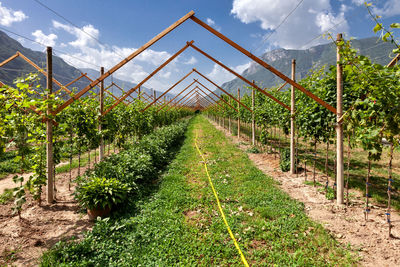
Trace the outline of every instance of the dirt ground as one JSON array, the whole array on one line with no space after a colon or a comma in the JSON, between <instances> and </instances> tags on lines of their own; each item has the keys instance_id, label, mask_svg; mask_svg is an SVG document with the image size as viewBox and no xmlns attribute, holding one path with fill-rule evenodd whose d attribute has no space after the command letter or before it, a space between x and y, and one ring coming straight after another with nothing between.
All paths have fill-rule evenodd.
<instances>
[{"instance_id":1,"label":"dirt ground","mask_svg":"<svg viewBox=\"0 0 400 267\"><path fill-rule=\"evenodd\" d=\"M386 207L375 203L372 203L368 221L365 220L363 211L365 203L361 192L352 190L350 193L353 197L349 207L341 206L337 206L334 201L326 199L324 192L319 192L314 186L305 184L305 172L298 175L292 175L282 172L279 167L279 157L275 157L275 155L263 153L257 154L248 153L249 157L259 169L280 183L280 188L286 192L293 198L304 203L306 212L310 218L322 224L331 234L338 241L345 246L350 245L351 249L357 251L361 259L359 263L363 266L400 266L400 250L398 249L400 244L400 217L398 212L392 212L391 216L393 226L392 231L393 238L388 238L388 225L386 221ZM248 137L241 137L239 141L237 136L232 136L229 131L219 126L215 123L211 121L217 129L222 131L245 152L250 147ZM327 179L323 174L317 173L317 181L323 184ZM312 180L312 171L310 167L308 171L308 180Z\"/></svg>"},{"instance_id":2,"label":"dirt ground","mask_svg":"<svg viewBox=\"0 0 400 267\"><path fill-rule=\"evenodd\" d=\"M92 226L86 214L79 211L79 206L73 198L72 194L74 188L73 185L70 192L68 188L69 178L69 173L56 174L56 202L53 204L47 204L45 200L45 194L42 195L42 205L38 206L31 198L27 197L27 203L24 204L21 221L17 216L11 215L13 203L0 206L0 267L6 264L20 266L37 266L37 261L44 251L50 248L61 239L76 236L81 237L83 232L89 230ZM76 178L78 170L74 169L72 173ZM81 168L81 173L85 172L85 167Z\"/></svg>"}]
</instances>

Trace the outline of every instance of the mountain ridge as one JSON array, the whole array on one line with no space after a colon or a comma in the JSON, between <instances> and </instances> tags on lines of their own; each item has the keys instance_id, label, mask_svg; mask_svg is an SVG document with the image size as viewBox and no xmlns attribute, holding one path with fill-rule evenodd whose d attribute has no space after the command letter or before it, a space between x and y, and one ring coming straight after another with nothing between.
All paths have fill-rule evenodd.
<instances>
[{"instance_id":1,"label":"mountain ridge","mask_svg":"<svg viewBox=\"0 0 400 267\"><path fill-rule=\"evenodd\" d=\"M336 46L332 43L315 46L304 50L287 49L279 48L263 54L260 58L287 76L291 78L291 65L292 59L296 59L296 79L299 80L305 77L312 68L336 64ZM380 41L375 37L365 38L351 41L354 48L358 49L360 53L369 57L375 62L380 64L385 65L390 61L389 55L394 47L392 44ZM281 79L270 72L266 69L254 62L251 62L249 67L240 74L249 80L253 80L261 87L272 87L284 83ZM248 85L238 78L234 78L233 80L223 83L221 87L231 93L236 94L238 87L245 93L251 92L245 86Z\"/></svg>"}]
</instances>

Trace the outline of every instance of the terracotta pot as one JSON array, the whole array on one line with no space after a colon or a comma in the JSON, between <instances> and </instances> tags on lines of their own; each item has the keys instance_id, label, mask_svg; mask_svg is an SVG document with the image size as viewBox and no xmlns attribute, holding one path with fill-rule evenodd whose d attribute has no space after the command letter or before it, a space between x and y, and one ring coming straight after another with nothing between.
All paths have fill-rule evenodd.
<instances>
[{"instance_id":1,"label":"terracotta pot","mask_svg":"<svg viewBox=\"0 0 400 267\"><path fill-rule=\"evenodd\" d=\"M97 208L87 209L87 213L89 218L89 220L93 221L96 220L97 217L101 217L102 218L106 217L110 214L111 208L108 206L104 208L99 207Z\"/></svg>"}]
</instances>

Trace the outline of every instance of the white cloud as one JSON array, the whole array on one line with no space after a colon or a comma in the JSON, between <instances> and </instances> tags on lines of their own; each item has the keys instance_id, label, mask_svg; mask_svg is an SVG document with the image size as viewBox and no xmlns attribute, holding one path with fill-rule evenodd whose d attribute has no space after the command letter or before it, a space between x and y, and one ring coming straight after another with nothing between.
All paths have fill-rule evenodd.
<instances>
[{"instance_id":1,"label":"white cloud","mask_svg":"<svg viewBox=\"0 0 400 267\"><path fill-rule=\"evenodd\" d=\"M197 63L198 61L193 55L190 59L185 62L184 63L184 64L189 65L193 65Z\"/></svg>"},{"instance_id":2,"label":"white cloud","mask_svg":"<svg viewBox=\"0 0 400 267\"><path fill-rule=\"evenodd\" d=\"M212 71L206 75L212 80L212 81L219 85L222 85L224 82L232 80L235 76L216 64L214 64Z\"/></svg>"},{"instance_id":3,"label":"white cloud","mask_svg":"<svg viewBox=\"0 0 400 267\"><path fill-rule=\"evenodd\" d=\"M400 14L400 1L398 0L387 0L383 6L382 7L374 6L372 9L375 14L378 15L385 17L390 17L395 16Z\"/></svg>"},{"instance_id":4,"label":"white cloud","mask_svg":"<svg viewBox=\"0 0 400 267\"><path fill-rule=\"evenodd\" d=\"M213 19L209 18L207 18L206 21L206 23L210 26L214 28L218 31L221 31L221 27L217 25Z\"/></svg>"},{"instance_id":5,"label":"white cloud","mask_svg":"<svg viewBox=\"0 0 400 267\"><path fill-rule=\"evenodd\" d=\"M225 82L227 82L235 78L236 78L236 76L232 74L217 64L214 64L212 71L206 75L213 81L219 85L221 85ZM245 70L250 67L251 63L252 62L247 62L247 63L233 67L230 67L231 69L240 74L242 74L244 70Z\"/></svg>"},{"instance_id":6,"label":"white cloud","mask_svg":"<svg viewBox=\"0 0 400 267\"><path fill-rule=\"evenodd\" d=\"M99 38L99 30L93 27L95 26L91 25L86 25L79 29L75 27L64 24L57 21L53 20L53 27L57 29L62 29L68 32L76 37L76 40L69 42L70 45L76 48L82 49L86 49L88 47L93 47L97 45L97 41L96 40L94 40Z\"/></svg>"},{"instance_id":7,"label":"white cloud","mask_svg":"<svg viewBox=\"0 0 400 267\"><path fill-rule=\"evenodd\" d=\"M345 9L338 14L334 14L329 0L324 0L304 1L298 7L277 30L277 28L280 24L298 4L299 0L288 0L284 1L268 0L234 0L231 13L242 22L247 24L256 22L260 23L261 28L269 32L274 31L268 40L272 45L289 49L293 49L300 48L304 45L311 39L317 36L336 24L341 23L332 29L333 33L348 31L348 25L345 16ZM306 46L308 47L325 42L325 40L317 39Z\"/></svg>"},{"instance_id":8,"label":"white cloud","mask_svg":"<svg viewBox=\"0 0 400 267\"><path fill-rule=\"evenodd\" d=\"M250 62L234 67L233 66L233 70L240 74L242 74L244 70L245 70L250 67L251 63L252 62Z\"/></svg>"},{"instance_id":9,"label":"white cloud","mask_svg":"<svg viewBox=\"0 0 400 267\"><path fill-rule=\"evenodd\" d=\"M56 35L52 33L48 35L45 35L41 30L37 30L32 33L32 34L35 38L35 41L45 45L47 46L51 46L53 47L56 43L56 41L54 41L58 38L57 35Z\"/></svg>"},{"instance_id":10,"label":"white cloud","mask_svg":"<svg viewBox=\"0 0 400 267\"><path fill-rule=\"evenodd\" d=\"M19 11L15 11L9 8L2 6L2 4L0 1L0 25L5 26L10 26L15 22L20 22L28 18L28 16L23 13L25 12Z\"/></svg>"},{"instance_id":11,"label":"white cloud","mask_svg":"<svg viewBox=\"0 0 400 267\"><path fill-rule=\"evenodd\" d=\"M352 3L358 6L360 6L364 4L365 0L352 0Z\"/></svg>"}]
</instances>

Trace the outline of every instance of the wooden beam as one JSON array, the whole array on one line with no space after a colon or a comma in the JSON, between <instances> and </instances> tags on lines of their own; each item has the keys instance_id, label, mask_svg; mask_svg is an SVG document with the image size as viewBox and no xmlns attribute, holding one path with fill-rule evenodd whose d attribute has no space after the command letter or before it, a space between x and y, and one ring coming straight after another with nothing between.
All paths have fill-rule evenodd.
<instances>
[{"instance_id":1,"label":"wooden beam","mask_svg":"<svg viewBox=\"0 0 400 267\"><path fill-rule=\"evenodd\" d=\"M184 22L195 14L192 10L184 16L157 35L145 44L123 60L108 71L103 75L102 75L82 90L73 98L71 98L65 102L57 108L55 114L59 113L61 111L77 99L79 98L92 88L112 74L134 58L150 47L155 43L166 35Z\"/></svg>"},{"instance_id":2,"label":"wooden beam","mask_svg":"<svg viewBox=\"0 0 400 267\"><path fill-rule=\"evenodd\" d=\"M229 93L225 90L219 86L207 77L201 73L196 69L194 68L193 70L202 77L211 83L226 94L227 95L235 101L240 105L242 106L251 112L251 109L241 102L236 98Z\"/></svg>"},{"instance_id":3,"label":"wooden beam","mask_svg":"<svg viewBox=\"0 0 400 267\"><path fill-rule=\"evenodd\" d=\"M43 69L38 66L32 61L21 53L19 52L17 52L22 59L26 61L26 62L32 66L44 75L47 76L47 72L43 70ZM67 88L63 85L57 80L54 78L52 78L52 81L56 84L62 89L68 93L71 94L73 93Z\"/></svg>"},{"instance_id":4,"label":"wooden beam","mask_svg":"<svg viewBox=\"0 0 400 267\"><path fill-rule=\"evenodd\" d=\"M174 107L176 107L178 103L182 101L184 99L196 89L197 88L193 88L193 89L189 91L186 95L181 98L176 102L175 103L174 105L169 107L167 110L168 111ZM184 103L186 101L185 99ZM190 96L191 98L191 95Z\"/></svg>"},{"instance_id":5,"label":"wooden beam","mask_svg":"<svg viewBox=\"0 0 400 267\"><path fill-rule=\"evenodd\" d=\"M156 99L151 103L144 108L141 112L145 111L146 110L151 106L156 103L156 102L170 91L180 83L184 80L190 75L194 72L193 71L192 69L190 72L183 77L177 82L166 91L162 94Z\"/></svg>"},{"instance_id":6,"label":"wooden beam","mask_svg":"<svg viewBox=\"0 0 400 267\"><path fill-rule=\"evenodd\" d=\"M196 82L203 87L209 91L214 95L221 100L226 104L236 111L236 112L239 111L235 108L222 98L216 94L211 90L204 85L202 83L195 79Z\"/></svg>"},{"instance_id":7,"label":"wooden beam","mask_svg":"<svg viewBox=\"0 0 400 267\"><path fill-rule=\"evenodd\" d=\"M191 42L187 42L187 44L177 52L173 55L156 69L138 84L127 92L127 93L118 100L110 107L102 114L104 115L106 114L114 108L129 95L134 92L137 88L141 86L152 77L159 71L167 65L178 56L188 48L194 41L192 40Z\"/></svg>"},{"instance_id":8,"label":"wooden beam","mask_svg":"<svg viewBox=\"0 0 400 267\"><path fill-rule=\"evenodd\" d=\"M194 81L185 88L178 94L173 98L166 103L161 106L157 111L158 112L164 108L166 106L167 106L181 94L185 91L192 85L196 82Z\"/></svg>"},{"instance_id":9,"label":"wooden beam","mask_svg":"<svg viewBox=\"0 0 400 267\"><path fill-rule=\"evenodd\" d=\"M280 91L282 88L288 84L288 82L286 82L275 91ZM253 82L254 82L254 81L253 80Z\"/></svg>"},{"instance_id":10,"label":"wooden beam","mask_svg":"<svg viewBox=\"0 0 400 267\"><path fill-rule=\"evenodd\" d=\"M290 111L290 107L285 104L276 98L272 95L266 92L255 84L251 82L239 74L228 67L211 56L196 46L192 44L189 44L189 45L201 54L208 58L222 67L239 78L240 79L250 85L254 88L255 88L259 91L265 95L270 98L277 103Z\"/></svg>"},{"instance_id":11,"label":"wooden beam","mask_svg":"<svg viewBox=\"0 0 400 267\"><path fill-rule=\"evenodd\" d=\"M388 67L393 67L400 59L400 54L397 54L390 62L387 66Z\"/></svg>"},{"instance_id":12,"label":"wooden beam","mask_svg":"<svg viewBox=\"0 0 400 267\"><path fill-rule=\"evenodd\" d=\"M336 114L336 109L310 92L300 85L282 73L265 62L261 59L252 54L248 51L222 34L205 23L193 15L193 16L189 17L195 22L227 43L256 62L274 74L295 87L297 89L301 91L314 100L332 112Z\"/></svg>"},{"instance_id":13,"label":"wooden beam","mask_svg":"<svg viewBox=\"0 0 400 267\"><path fill-rule=\"evenodd\" d=\"M5 65L11 61L15 59L20 56L19 52L15 52L17 53L7 59L0 63L0 67L4 66Z\"/></svg>"}]
</instances>

